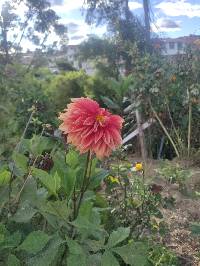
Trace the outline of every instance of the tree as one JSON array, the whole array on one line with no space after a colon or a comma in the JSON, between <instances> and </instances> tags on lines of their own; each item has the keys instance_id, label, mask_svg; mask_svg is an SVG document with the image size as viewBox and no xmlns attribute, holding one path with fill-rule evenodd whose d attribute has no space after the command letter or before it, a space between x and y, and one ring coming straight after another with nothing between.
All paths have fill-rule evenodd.
<instances>
[{"instance_id":1,"label":"tree","mask_svg":"<svg viewBox=\"0 0 200 266\"><path fill-rule=\"evenodd\" d=\"M4 63L8 63L9 61L9 53L12 47L12 43L9 39L8 41L8 33L14 29L19 20L19 17L12 11L14 11L12 6L9 2L5 2L5 3L2 7L0 18L0 37L1 39L0 43L0 47L1 55L4 57L2 58ZM16 37L15 35L12 37Z\"/></svg>"},{"instance_id":2,"label":"tree","mask_svg":"<svg viewBox=\"0 0 200 266\"><path fill-rule=\"evenodd\" d=\"M108 26L108 30L110 38L110 41L114 47L115 51L118 55L117 54L118 66L123 61L125 72L127 75L132 71L134 63L133 52L134 54L133 47L136 47L138 52L142 54L149 50L150 45L149 41L146 37L146 32L145 27L141 21L133 14L129 8L129 0L111 0L107 1L103 0L87 0L86 3L87 10L86 13L86 21L90 24L102 24L106 23ZM93 44L97 44L93 42Z\"/></svg>"},{"instance_id":3,"label":"tree","mask_svg":"<svg viewBox=\"0 0 200 266\"><path fill-rule=\"evenodd\" d=\"M128 5L128 0L107 0L109 1L103 0L86 0L85 3L86 9L87 7L86 14L86 22L90 24L97 23L95 24L107 23L116 19L117 18L121 17L121 18L125 16L126 18L130 15L130 11Z\"/></svg>"},{"instance_id":4,"label":"tree","mask_svg":"<svg viewBox=\"0 0 200 266\"><path fill-rule=\"evenodd\" d=\"M90 37L88 40L81 44L80 49L80 60L84 60L91 59L95 61L96 68L99 74L104 78L111 77L118 79L120 72L120 65L119 63L120 59L120 55L118 52L118 46L111 40L113 39L102 39L98 37Z\"/></svg>"},{"instance_id":5,"label":"tree","mask_svg":"<svg viewBox=\"0 0 200 266\"><path fill-rule=\"evenodd\" d=\"M38 48L44 50L48 47L47 42L49 35L53 32L60 36L66 36L66 27L58 22L59 17L56 14L50 7L49 1L43 0L22 0L18 2L13 0L3 4L1 13L0 18L0 50L3 64L6 64L10 62L18 52L22 50L21 44L22 40L26 39L30 41ZM25 10L23 16L18 16L16 13L16 8L20 8L22 6L24 10ZM13 29L15 29L15 33L13 35Z\"/></svg>"}]
</instances>

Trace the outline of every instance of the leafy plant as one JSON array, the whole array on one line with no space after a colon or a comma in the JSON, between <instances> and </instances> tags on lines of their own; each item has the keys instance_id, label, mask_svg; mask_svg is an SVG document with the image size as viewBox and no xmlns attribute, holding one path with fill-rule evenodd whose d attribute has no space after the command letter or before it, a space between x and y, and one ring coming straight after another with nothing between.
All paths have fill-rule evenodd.
<instances>
[{"instance_id":1,"label":"leafy plant","mask_svg":"<svg viewBox=\"0 0 200 266\"><path fill-rule=\"evenodd\" d=\"M165 162L161 168L156 169L156 171L161 177L165 178L168 182L173 183L177 183L179 186L180 191L184 192L186 189L186 182L193 174L191 170L185 169L178 164L174 164L174 165Z\"/></svg>"}]
</instances>

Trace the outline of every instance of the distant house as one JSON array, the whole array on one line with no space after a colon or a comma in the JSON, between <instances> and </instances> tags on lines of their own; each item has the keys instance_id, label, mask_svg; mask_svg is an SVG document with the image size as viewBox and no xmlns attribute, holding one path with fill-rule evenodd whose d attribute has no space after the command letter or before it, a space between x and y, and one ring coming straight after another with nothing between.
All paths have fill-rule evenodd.
<instances>
[{"instance_id":1,"label":"distant house","mask_svg":"<svg viewBox=\"0 0 200 266\"><path fill-rule=\"evenodd\" d=\"M57 62L62 61L68 63L70 63L75 69L80 70L84 70L88 75L92 75L94 74L96 70L94 62L91 60L87 60L81 61L78 56L79 54L79 45L68 45L64 50L60 50L52 53L53 54L43 53L39 54L32 52L34 51L29 51L21 54L21 57L19 57L19 62L25 65L33 64L34 65L39 61L41 61L40 64L49 68L51 72L56 73L58 73L58 69Z\"/></svg>"},{"instance_id":2,"label":"distant house","mask_svg":"<svg viewBox=\"0 0 200 266\"><path fill-rule=\"evenodd\" d=\"M198 35L188 35L190 36L186 36L175 38L166 38L158 39L155 41L155 45L161 45L162 49L162 52L160 52L164 55L171 56L181 54L185 54L186 52L186 48L190 45L194 45L199 41L200 43L200 36Z\"/></svg>"},{"instance_id":3,"label":"distant house","mask_svg":"<svg viewBox=\"0 0 200 266\"><path fill-rule=\"evenodd\" d=\"M66 48L66 58L69 63L75 68L77 69L81 69L85 70L85 72L89 75L93 75L95 72L96 71L94 62L91 60L80 61L78 57L79 51L79 45L68 45Z\"/></svg>"}]
</instances>

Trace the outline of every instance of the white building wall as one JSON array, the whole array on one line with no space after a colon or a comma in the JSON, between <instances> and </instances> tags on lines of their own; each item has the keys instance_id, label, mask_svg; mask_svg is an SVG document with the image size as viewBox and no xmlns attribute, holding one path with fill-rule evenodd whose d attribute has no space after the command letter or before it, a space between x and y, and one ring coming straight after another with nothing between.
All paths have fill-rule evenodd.
<instances>
[{"instance_id":1,"label":"white building wall","mask_svg":"<svg viewBox=\"0 0 200 266\"><path fill-rule=\"evenodd\" d=\"M72 64L76 69L81 69L85 70L86 74L90 75L94 75L96 71L94 63L92 61L88 60L81 62L80 63L77 57L79 50L78 46L69 46L67 49L67 53L66 55L68 62Z\"/></svg>"},{"instance_id":2,"label":"white building wall","mask_svg":"<svg viewBox=\"0 0 200 266\"><path fill-rule=\"evenodd\" d=\"M169 55L184 54L185 52L186 44L184 43L180 43L182 44L182 48L179 48L179 46L178 42L165 42L165 47L162 52L163 55ZM170 43L173 43L173 47L172 47Z\"/></svg>"}]
</instances>

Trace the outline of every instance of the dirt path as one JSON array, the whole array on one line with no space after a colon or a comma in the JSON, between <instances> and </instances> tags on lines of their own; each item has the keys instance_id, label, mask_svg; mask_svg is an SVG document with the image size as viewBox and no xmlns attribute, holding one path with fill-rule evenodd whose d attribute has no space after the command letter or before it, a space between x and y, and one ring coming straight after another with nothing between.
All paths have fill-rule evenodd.
<instances>
[{"instance_id":1,"label":"dirt path","mask_svg":"<svg viewBox=\"0 0 200 266\"><path fill-rule=\"evenodd\" d=\"M200 266L200 237L195 236L191 234L190 227L190 223L195 222L200 222L200 200L188 199L183 197L179 192L175 192L172 188L168 187L169 191L168 190L168 195L173 195L176 200L175 207L172 209L163 209L162 212L164 217L164 221L168 224L169 231L164 239L164 244L176 253L180 259L182 266Z\"/></svg>"}]
</instances>

